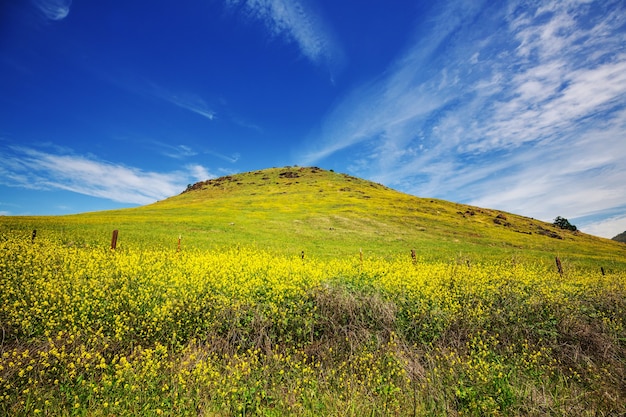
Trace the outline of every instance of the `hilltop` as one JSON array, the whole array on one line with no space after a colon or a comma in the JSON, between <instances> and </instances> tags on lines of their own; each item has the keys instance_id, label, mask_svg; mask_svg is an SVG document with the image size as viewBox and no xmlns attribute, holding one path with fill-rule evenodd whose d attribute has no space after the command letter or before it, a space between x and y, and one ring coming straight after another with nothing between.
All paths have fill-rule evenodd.
<instances>
[{"instance_id":1,"label":"hilltop","mask_svg":"<svg viewBox=\"0 0 626 417\"><path fill-rule=\"evenodd\" d=\"M626 258L626 247L614 241L556 227L552 224L507 212L410 195L364 179L315 167L281 167L235 174L191 184L180 194L156 203L136 208L48 218L52 225L76 223L107 236L113 228L120 229L121 242L131 244L151 242L170 246L180 235L185 246L212 248L235 245L250 245L279 252L321 257L353 256L362 252L367 256L407 256L412 249L423 259L463 260L467 259L538 258L552 263L556 255L567 261L591 265L602 263L605 268Z\"/></svg>"}]
</instances>

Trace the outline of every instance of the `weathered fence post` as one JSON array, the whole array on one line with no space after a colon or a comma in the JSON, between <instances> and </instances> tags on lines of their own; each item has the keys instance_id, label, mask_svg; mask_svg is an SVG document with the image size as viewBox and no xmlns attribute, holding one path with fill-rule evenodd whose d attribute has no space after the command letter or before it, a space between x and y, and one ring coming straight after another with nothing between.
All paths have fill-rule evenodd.
<instances>
[{"instance_id":1,"label":"weathered fence post","mask_svg":"<svg viewBox=\"0 0 626 417\"><path fill-rule=\"evenodd\" d=\"M563 270L562 266L561 261L558 256L556 257L555 258L556 264L558 271L560 275L563 275Z\"/></svg>"},{"instance_id":2,"label":"weathered fence post","mask_svg":"<svg viewBox=\"0 0 626 417\"><path fill-rule=\"evenodd\" d=\"M305 250L301 251L301 258L304 262L305 256L305 252L303 251Z\"/></svg>"},{"instance_id":3,"label":"weathered fence post","mask_svg":"<svg viewBox=\"0 0 626 417\"><path fill-rule=\"evenodd\" d=\"M178 238L177 252L180 252L181 246L181 241L182 237L180 234Z\"/></svg>"},{"instance_id":4,"label":"weathered fence post","mask_svg":"<svg viewBox=\"0 0 626 417\"><path fill-rule=\"evenodd\" d=\"M605 275L605 271L603 267L599 268L601 269L601 272L604 277Z\"/></svg>"},{"instance_id":5,"label":"weathered fence post","mask_svg":"<svg viewBox=\"0 0 626 417\"><path fill-rule=\"evenodd\" d=\"M417 262L416 256L416 252L415 249L411 249L411 256L414 263Z\"/></svg>"},{"instance_id":6,"label":"weathered fence post","mask_svg":"<svg viewBox=\"0 0 626 417\"><path fill-rule=\"evenodd\" d=\"M359 272L362 272L363 262L363 253L362 248L359 248L360 261Z\"/></svg>"},{"instance_id":7,"label":"weathered fence post","mask_svg":"<svg viewBox=\"0 0 626 417\"><path fill-rule=\"evenodd\" d=\"M35 241L36 236L37 232L37 231L35 228L32 233L31 243L34 243Z\"/></svg>"},{"instance_id":8,"label":"weathered fence post","mask_svg":"<svg viewBox=\"0 0 626 417\"><path fill-rule=\"evenodd\" d=\"M117 229L113 230L113 231L111 243L111 250L115 250L116 248L118 235L118 231Z\"/></svg>"}]
</instances>

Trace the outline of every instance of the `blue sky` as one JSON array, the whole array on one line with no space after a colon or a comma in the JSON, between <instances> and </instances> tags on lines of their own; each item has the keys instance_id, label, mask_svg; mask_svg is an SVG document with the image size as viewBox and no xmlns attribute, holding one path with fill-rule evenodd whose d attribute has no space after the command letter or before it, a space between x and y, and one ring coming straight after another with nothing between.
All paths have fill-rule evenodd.
<instances>
[{"instance_id":1,"label":"blue sky","mask_svg":"<svg viewBox=\"0 0 626 417\"><path fill-rule=\"evenodd\" d=\"M626 229L626 5L625 1L443 1L227 0L145 1L25 0L0 4L0 215L62 214L143 205L180 193L190 183L232 173L289 165L313 165L366 178L417 196L443 199L507 211L548 221L562 215L585 232L611 238Z\"/></svg>"}]
</instances>

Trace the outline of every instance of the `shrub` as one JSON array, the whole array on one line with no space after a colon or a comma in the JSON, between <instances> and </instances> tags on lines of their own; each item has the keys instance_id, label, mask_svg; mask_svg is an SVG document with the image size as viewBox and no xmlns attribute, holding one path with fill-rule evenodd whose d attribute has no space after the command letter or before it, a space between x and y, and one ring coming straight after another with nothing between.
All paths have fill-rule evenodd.
<instances>
[{"instance_id":1,"label":"shrub","mask_svg":"<svg viewBox=\"0 0 626 417\"><path fill-rule=\"evenodd\" d=\"M575 231L577 230L577 226L573 225L565 218L559 216L557 217L556 217L553 223L556 226L562 229L568 230Z\"/></svg>"}]
</instances>

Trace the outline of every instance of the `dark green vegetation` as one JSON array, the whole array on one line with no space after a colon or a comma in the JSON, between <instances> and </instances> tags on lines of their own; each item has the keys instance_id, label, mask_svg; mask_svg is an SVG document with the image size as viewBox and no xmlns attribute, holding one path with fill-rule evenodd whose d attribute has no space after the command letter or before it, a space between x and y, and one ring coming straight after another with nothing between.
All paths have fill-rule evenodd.
<instances>
[{"instance_id":1,"label":"dark green vegetation","mask_svg":"<svg viewBox=\"0 0 626 417\"><path fill-rule=\"evenodd\" d=\"M553 224L558 227L562 229L573 231L577 231L577 227L576 226L571 224L568 220L560 216L559 216L554 220Z\"/></svg>"}]
</instances>

